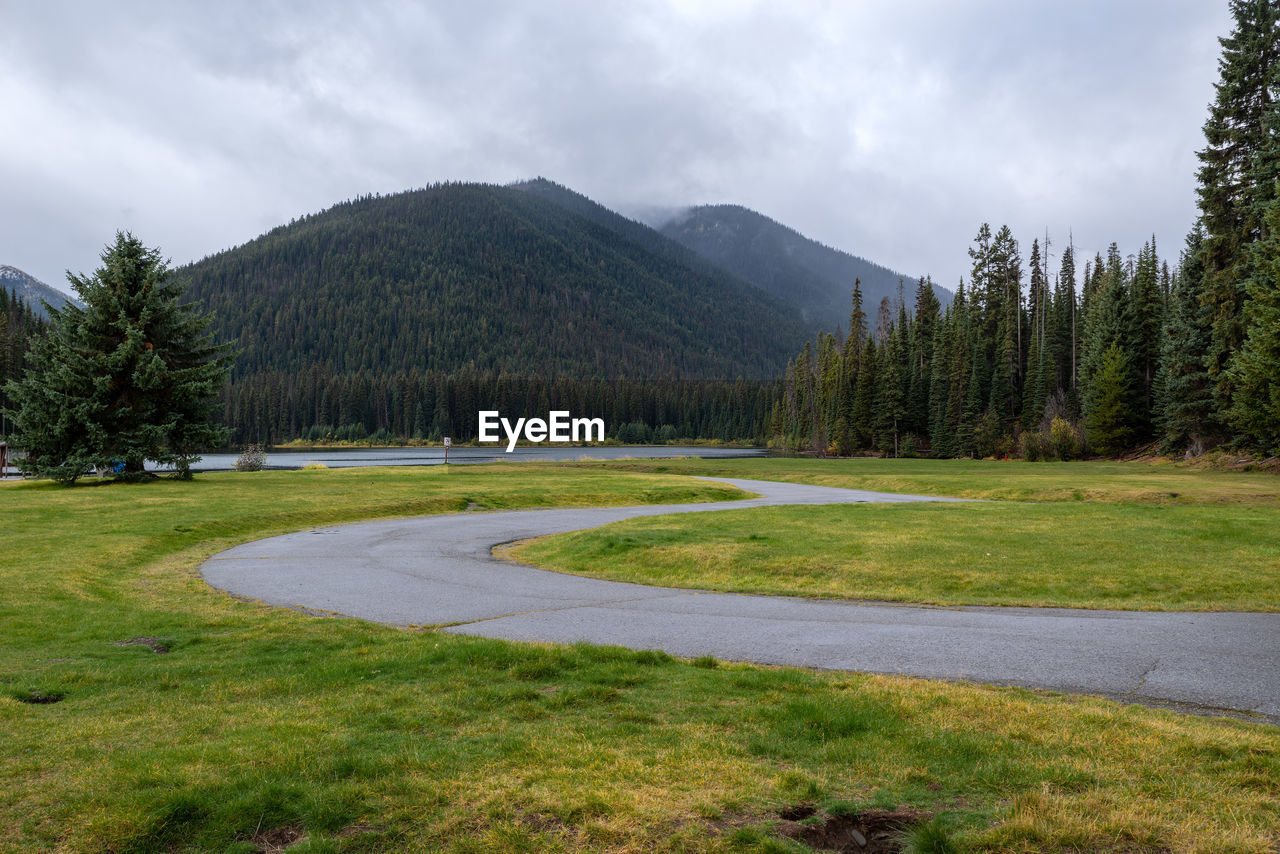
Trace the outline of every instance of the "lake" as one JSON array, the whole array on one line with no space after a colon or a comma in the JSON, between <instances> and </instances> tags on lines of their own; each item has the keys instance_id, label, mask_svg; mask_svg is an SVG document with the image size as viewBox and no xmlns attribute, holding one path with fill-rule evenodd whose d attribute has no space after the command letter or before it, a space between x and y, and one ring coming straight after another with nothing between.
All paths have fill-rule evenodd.
<instances>
[{"instance_id":1,"label":"lake","mask_svg":"<svg viewBox=\"0 0 1280 854\"><path fill-rule=\"evenodd\" d=\"M764 456L767 452L759 449L694 446L623 446L577 447L559 445L518 447L510 454L500 448L454 447L449 450L449 463L483 463L540 461L605 460L627 458L664 458L681 457L724 458ZM271 451L266 454L266 468L278 470L300 469L309 463L318 463L331 468L407 465L436 465L444 463L444 448L432 447L356 448L325 448ZM192 471L215 471L232 470L238 454L208 454L192 465Z\"/></svg>"}]
</instances>

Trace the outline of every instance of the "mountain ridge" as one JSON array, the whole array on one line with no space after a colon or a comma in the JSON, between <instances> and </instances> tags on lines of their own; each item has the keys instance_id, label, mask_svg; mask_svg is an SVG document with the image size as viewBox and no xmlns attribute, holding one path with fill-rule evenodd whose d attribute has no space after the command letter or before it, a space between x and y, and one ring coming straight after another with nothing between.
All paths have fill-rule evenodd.
<instances>
[{"instance_id":1,"label":"mountain ridge","mask_svg":"<svg viewBox=\"0 0 1280 854\"><path fill-rule=\"evenodd\" d=\"M534 191L494 185L454 183L348 201L277 227L255 239L178 269L189 299L214 313L214 334L240 343L239 370L306 370L318 365L331 372L418 370L529 372L589 376L676 377L691 379L773 378L803 341L806 330L796 311L748 283L703 262L681 262L681 246L574 193L573 204L592 206L579 213Z\"/></svg>"},{"instance_id":2,"label":"mountain ridge","mask_svg":"<svg viewBox=\"0 0 1280 854\"><path fill-rule=\"evenodd\" d=\"M0 287L14 293L38 315L47 320L48 314L44 307L43 302L56 309L76 301L49 285L12 266L0 264Z\"/></svg>"},{"instance_id":3,"label":"mountain ridge","mask_svg":"<svg viewBox=\"0 0 1280 854\"><path fill-rule=\"evenodd\" d=\"M712 204L682 209L656 226L659 231L734 274L797 306L808 323L829 331L847 330L854 280L860 280L864 309L872 318L883 297L896 301L900 281L906 293L913 291L918 278L902 274L863 258L824 244L758 212L737 204ZM949 304L954 294L935 284L934 291L944 305Z\"/></svg>"}]
</instances>

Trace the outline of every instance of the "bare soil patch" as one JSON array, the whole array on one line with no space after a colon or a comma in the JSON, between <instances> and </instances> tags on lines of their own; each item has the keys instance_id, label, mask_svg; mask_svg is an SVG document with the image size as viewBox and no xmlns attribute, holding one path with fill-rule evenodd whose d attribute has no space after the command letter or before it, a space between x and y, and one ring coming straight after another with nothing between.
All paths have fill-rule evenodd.
<instances>
[{"instance_id":1,"label":"bare soil patch","mask_svg":"<svg viewBox=\"0 0 1280 854\"><path fill-rule=\"evenodd\" d=\"M844 854L895 854L903 849L903 837L913 826L930 818L930 814L902 807L893 810L871 809L846 815L832 815L819 812L814 806L798 805L781 810L778 832L782 835L803 843L816 850L840 852Z\"/></svg>"},{"instance_id":2,"label":"bare soil patch","mask_svg":"<svg viewBox=\"0 0 1280 854\"><path fill-rule=\"evenodd\" d=\"M157 654L166 654L170 652L168 646L157 637L134 637L134 638L114 642L114 645L123 646L138 645L147 647Z\"/></svg>"}]
</instances>

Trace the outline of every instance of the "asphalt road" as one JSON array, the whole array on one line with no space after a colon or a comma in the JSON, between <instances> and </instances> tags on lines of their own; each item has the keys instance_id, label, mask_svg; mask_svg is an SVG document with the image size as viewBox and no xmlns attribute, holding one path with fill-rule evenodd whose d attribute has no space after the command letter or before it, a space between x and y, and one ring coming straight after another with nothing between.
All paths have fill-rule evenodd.
<instances>
[{"instance_id":1,"label":"asphalt road","mask_svg":"<svg viewBox=\"0 0 1280 854\"><path fill-rule=\"evenodd\" d=\"M1280 614L1131 612L1065 609L919 606L725 594L601 581L539 570L494 559L490 551L497 544L642 516L776 505L955 500L748 480L720 479L762 496L744 501L683 505L468 513L362 523L295 533L245 544L216 555L202 566L203 577L215 588L275 605L344 615L394 625L439 625L454 633L522 641L599 643L758 663L899 674L1101 694L1124 700L1183 707L1190 711L1240 713L1280 724Z\"/></svg>"}]
</instances>

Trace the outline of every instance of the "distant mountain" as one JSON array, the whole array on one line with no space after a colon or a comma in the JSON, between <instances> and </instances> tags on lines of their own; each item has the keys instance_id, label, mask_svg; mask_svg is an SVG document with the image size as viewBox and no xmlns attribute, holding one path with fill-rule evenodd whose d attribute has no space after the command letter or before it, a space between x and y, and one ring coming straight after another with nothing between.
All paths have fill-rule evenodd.
<instances>
[{"instance_id":1,"label":"distant mountain","mask_svg":"<svg viewBox=\"0 0 1280 854\"><path fill-rule=\"evenodd\" d=\"M55 309L60 307L73 300L61 292L12 266L0 265L0 287L15 294L34 310L38 315L47 319L47 314L42 303L46 302Z\"/></svg>"},{"instance_id":2,"label":"distant mountain","mask_svg":"<svg viewBox=\"0 0 1280 854\"><path fill-rule=\"evenodd\" d=\"M507 187L478 184L446 184L393 195L361 198L281 226L244 245L178 269L189 299L214 312L214 334L241 347L236 372L317 370L333 374L468 370L585 377L694 378L775 377L804 342L808 330L795 309L655 232L552 183L539 181Z\"/></svg>"},{"instance_id":3,"label":"distant mountain","mask_svg":"<svg viewBox=\"0 0 1280 854\"><path fill-rule=\"evenodd\" d=\"M867 260L821 244L755 211L736 205L708 205L685 210L656 225L659 231L714 263L796 307L810 326L832 331L839 328L847 331L851 306L851 293L855 279L860 279L866 313L872 319L882 298L897 299L899 284L902 280L909 310L918 278L891 270ZM950 303L953 294L935 284L934 291L944 306Z\"/></svg>"}]
</instances>

